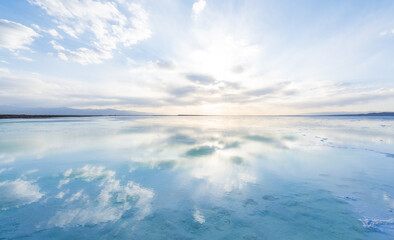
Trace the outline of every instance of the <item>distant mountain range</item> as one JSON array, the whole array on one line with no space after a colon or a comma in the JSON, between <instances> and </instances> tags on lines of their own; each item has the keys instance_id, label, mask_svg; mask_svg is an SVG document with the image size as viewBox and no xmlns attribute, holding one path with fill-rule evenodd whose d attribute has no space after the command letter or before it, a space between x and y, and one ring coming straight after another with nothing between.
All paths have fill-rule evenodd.
<instances>
[{"instance_id":1,"label":"distant mountain range","mask_svg":"<svg viewBox=\"0 0 394 240\"><path fill-rule=\"evenodd\" d=\"M394 112L378 112L374 113L368 113L352 114L334 114L324 115L327 116L394 116Z\"/></svg>"},{"instance_id":2,"label":"distant mountain range","mask_svg":"<svg viewBox=\"0 0 394 240\"><path fill-rule=\"evenodd\" d=\"M124 111L113 109L79 109L63 107L57 108L24 108L9 106L0 106L0 114L5 115L147 115L148 113L139 112L135 111Z\"/></svg>"}]
</instances>

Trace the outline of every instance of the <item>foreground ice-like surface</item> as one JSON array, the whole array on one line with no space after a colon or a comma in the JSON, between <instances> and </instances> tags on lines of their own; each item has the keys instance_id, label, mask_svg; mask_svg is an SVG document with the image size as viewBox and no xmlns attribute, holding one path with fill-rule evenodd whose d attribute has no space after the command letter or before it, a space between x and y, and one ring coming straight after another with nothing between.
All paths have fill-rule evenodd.
<instances>
[{"instance_id":1,"label":"foreground ice-like surface","mask_svg":"<svg viewBox=\"0 0 394 240\"><path fill-rule=\"evenodd\" d=\"M23 120L0 120L0 239L20 238L37 239L229 239L394 239L394 118L332 117L169 117L100 117L94 118Z\"/></svg>"}]
</instances>

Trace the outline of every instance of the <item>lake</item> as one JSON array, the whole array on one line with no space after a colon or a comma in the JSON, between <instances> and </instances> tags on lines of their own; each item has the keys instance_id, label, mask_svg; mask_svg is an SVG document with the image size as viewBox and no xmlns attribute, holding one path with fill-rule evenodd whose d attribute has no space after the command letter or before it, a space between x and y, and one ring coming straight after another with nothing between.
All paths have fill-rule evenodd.
<instances>
[{"instance_id":1,"label":"lake","mask_svg":"<svg viewBox=\"0 0 394 240\"><path fill-rule=\"evenodd\" d=\"M301 239L394 239L394 117L287 117L231 116L180 116L142 117L104 117L33 119L0 119L0 239Z\"/></svg>"}]
</instances>

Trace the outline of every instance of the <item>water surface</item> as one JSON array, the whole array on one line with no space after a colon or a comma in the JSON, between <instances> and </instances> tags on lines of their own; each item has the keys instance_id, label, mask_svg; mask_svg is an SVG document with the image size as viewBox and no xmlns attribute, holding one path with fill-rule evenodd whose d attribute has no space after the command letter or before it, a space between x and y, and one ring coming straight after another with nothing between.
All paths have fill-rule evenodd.
<instances>
[{"instance_id":1,"label":"water surface","mask_svg":"<svg viewBox=\"0 0 394 240\"><path fill-rule=\"evenodd\" d=\"M394 117L188 117L179 117L116 117L0 120L0 239L107 239L111 238L122 239L394 239Z\"/></svg>"}]
</instances>

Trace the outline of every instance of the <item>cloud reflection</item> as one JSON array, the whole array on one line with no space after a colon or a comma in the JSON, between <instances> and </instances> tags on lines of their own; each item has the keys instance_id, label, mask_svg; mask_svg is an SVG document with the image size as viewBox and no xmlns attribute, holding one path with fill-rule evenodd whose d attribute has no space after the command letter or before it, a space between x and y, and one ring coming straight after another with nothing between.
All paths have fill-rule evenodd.
<instances>
[{"instance_id":1,"label":"cloud reflection","mask_svg":"<svg viewBox=\"0 0 394 240\"><path fill-rule=\"evenodd\" d=\"M69 198L64 201L65 206L65 210L60 210L49 220L48 225L52 225L61 227L103 223L103 222L116 221L120 219L128 210L135 209L135 220L141 220L151 213L151 202L154 195L154 191L143 187L131 181L123 184L115 177L116 171L108 170L104 167L100 166L85 165L84 167L75 170L71 169L67 170L64 174L64 178L59 183L59 187L76 180L81 180L87 182L97 182L100 189L99 193L96 197L94 194L85 194L84 190L80 190L73 194ZM62 198L65 194L61 194L58 198Z\"/></svg>"},{"instance_id":2,"label":"cloud reflection","mask_svg":"<svg viewBox=\"0 0 394 240\"><path fill-rule=\"evenodd\" d=\"M187 226L200 229L211 227L220 228L223 222L229 223L240 213L256 219L256 223L267 216L277 220L276 209L284 214L280 220L284 225L289 216L286 208L292 209L294 214L309 212L308 196L317 196L315 209L321 209L320 201L330 199L332 206L319 213L326 218L326 212L343 212L337 206L349 207L344 203L356 204L362 201L362 195L352 199L353 193L338 193L340 204L329 190L323 197L321 191L308 191L322 184L341 189L370 190L374 186L361 184L367 177L371 177L371 164L390 162L386 154L391 154L394 139L392 122L382 119L323 119L319 117L310 118L238 117L197 117L138 117L92 118L87 121L63 120L11 121L2 125L6 131L0 131L0 205L6 215L13 211L25 214L22 210L35 211L46 207L45 215L40 216L39 226L34 225L34 229L60 229L81 226L113 227L127 229L144 225L167 227L167 217L177 217L168 225L177 226L181 222ZM392 208L392 194L387 187L382 203ZM295 190L287 186L305 178L309 178ZM352 176L352 182L343 181L343 176ZM380 229L385 224L369 221ZM37 180L29 180L30 176L40 176ZM5 159L14 159L10 162L1 162ZM301 215L308 220L311 216ZM224 229L233 227L230 223ZM371 220L372 214L366 214ZM376 219L387 219L381 216ZM287 192L294 191L294 195Z\"/></svg>"},{"instance_id":3,"label":"cloud reflection","mask_svg":"<svg viewBox=\"0 0 394 240\"><path fill-rule=\"evenodd\" d=\"M17 179L13 181L6 181L0 182L0 209L5 210L9 208L16 207L31 203L36 202L44 196L44 192L41 192L40 187L32 181L29 181L21 179Z\"/></svg>"},{"instance_id":4,"label":"cloud reflection","mask_svg":"<svg viewBox=\"0 0 394 240\"><path fill-rule=\"evenodd\" d=\"M363 129L361 123L338 119L325 121L323 130L321 119L285 118L261 118L255 117L243 118L241 125L239 117L218 117L214 118L200 117L170 117L166 118L129 118L124 121L119 119L93 120L89 122L79 121L81 127L75 128L74 122L61 122L61 129L56 121L47 121L45 127L46 131L41 131L40 122L34 126L38 130L27 133L24 138L19 138L16 128L11 128L10 134L0 140L0 147L3 151L0 157L5 168L10 167L14 163L6 159L16 161L27 157L38 159L61 154L78 153L82 151L97 151L105 158L110 158L114 151L119 161L128 161L131 168L145 168L177 171L184 176L203 180L225 191L231 191L256 181L258 174L254 171L262 159L275 159L277 154L284 154L288 151L302 150L307 148L340 147L346 142L346 147L365 149L377 148L376 152L385 152L390 157L390 143L394 142L393 137L389 133L390 124L385 124L383 129L380 122L376 124L376 128ZM115 172L102 166L87 165L84 167L70 170L65 172L64 179L59 183L59 187L71 181L80 180L88 182L95 181L107 181L114 178ZM111 129L111 131L101 131L101 129ZM375 146L370 143L373 138ZM17 126L17 122L10 126ZM77 144L74 139L79 139ZM323 137L326 141L320 141Z\"/></svg>"}]
</instances>

